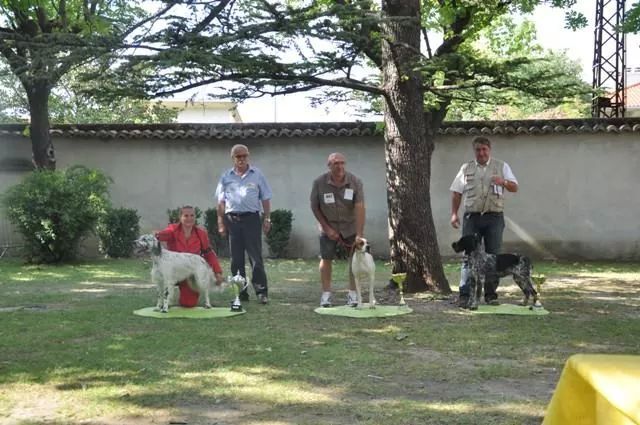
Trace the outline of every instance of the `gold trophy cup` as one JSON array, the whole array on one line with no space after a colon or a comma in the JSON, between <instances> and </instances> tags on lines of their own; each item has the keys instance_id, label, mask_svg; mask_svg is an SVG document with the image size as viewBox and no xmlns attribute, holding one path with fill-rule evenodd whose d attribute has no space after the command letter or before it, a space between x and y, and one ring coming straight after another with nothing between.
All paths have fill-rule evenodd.
<instances>
[{"instance_id":1,"label":"gold trophy cup","mask_svg":"<svg viewBox=\"0 0 640 425\"><path fill-rule=\"evenodd\" d=\"M406 273L394 273L393 275L392 273L392 278L393 282L397 284L400 295L400 297L399 308L403 308L407 306L403 294L403 285L406 278Z\"/></svg>"},{"instance_id":2,"label":"gold trophy cup","mask_svg":"<svg viewBox=\"0 0 640 425\"><path fill-rule=\"evenodd\" d=\"M531 278L535 284L536 286L536 290L538 294L538 299L531 308L536 307L534 308L538 308L542 307L541 300L540 302L541 296L541 288L544 283L545 283L546 279L546 278L543 274L539 274L535 276L531 276Z\"/></svg>"}]
</instances>

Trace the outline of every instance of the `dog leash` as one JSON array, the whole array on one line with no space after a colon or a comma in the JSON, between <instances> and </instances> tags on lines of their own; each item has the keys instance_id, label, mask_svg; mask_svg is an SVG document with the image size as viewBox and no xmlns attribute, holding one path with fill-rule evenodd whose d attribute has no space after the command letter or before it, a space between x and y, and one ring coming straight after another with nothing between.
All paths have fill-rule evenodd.
<instances>
[{"instance_id":1,"label":"dog leash","mask_svg":"<svg viewBox=\"0 0 640 425\"><path fill-rule=\"evenodd\" d=\"M337 243L341 245L345 248L351 250L353 246L353 244L350 244L345 241L342 237L343 236L339 235L339 240L338 238Z\"/></svg>"}]
</instances>

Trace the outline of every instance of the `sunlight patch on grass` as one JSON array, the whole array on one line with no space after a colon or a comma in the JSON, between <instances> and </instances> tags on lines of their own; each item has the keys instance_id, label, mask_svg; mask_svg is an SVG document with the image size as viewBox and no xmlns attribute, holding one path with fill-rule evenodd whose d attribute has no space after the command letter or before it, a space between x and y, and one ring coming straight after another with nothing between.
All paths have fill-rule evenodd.
<instances>
[{"instance_id":1,"label":"sunlight patch on grass","mask_svg":"<svg viewBox=\"0 0 640 425\"><path fill-rule=\"evenodd\" d=\"M257 421L249 421L244 423L247 425L291 425L291 422L287 421L288 422L278 421L268 421L261 420Z\"/></svg>"},{"instance_id":2,"label":"sunlight patch on grass","mask_svg":"<svg viewBox=\"0 0 640 425\"><path fill-rule=\"evenodd\" d=\"M38 385L39 386L17 384L4 387L0 390L0 399L4 399L3 406L0 410L0 414L4 417L8 419L9 423L38 423L48 422L59 417L60 411L63 407L63 402L61 394L46 386Z\"/></svg>"},{"instance_id":3,"label":"sunlight patch on grass","mask_svg":"<svg viewBox=\"0 0 640 425\"><path fill-rule=\"evenodd\" d=\"M149 283L120 282L115 282L113 283L108 283L108 288L131 288L138 289L140 288L145 289L155 287L156 285ZM85 281L77 283L80 285L97 285L104 286L106 282Z\"/></svg>"},{"instance_id":4,"label":"sunlight patch on grass","mask_svg":"<svg viewBox=\"0 0 640 425\"><path fill-rule=\"evenodd\" d=\"M297 382L274 378L274 375L279 375L283 373L276 370L261 368L248 368L241 372L233 370L221 370L214 372L213 376L223 382L230 394L240 398L244 398L266 403L287 404L294 404L303 403L307 404L326 403L338 403L341 398L341 392L334 388L322 388ZM185 374L192 378L194 374Z\"/></svg>"},{"instance_id":5,"label":"sunlight patch on grass","mask_svg":"<svg viewBox=\"0 0 640 425\"><path fill-rule=\"evenodd\" d=\"M11 280L15 281L26 282L34 281L34 280L38 279L38 277L31 275L33 276L21 276L13 275L11 278Z\"/></svg>"},{"instance_id":6,"label":"sunlight patch on grass","mask_svg":"<svg viewBox=\"0 0 640 425\"><path fill-rule=\"evenodd\" d=\"M387 326L378 328L362 329L360 332L364 334L374 334L383 335L396 333L402 331L402 328L399 326L393 325L389 325Z\"/></svg>"},{"instance_id":7,"label":"sunlight patch on grass","mask_svg":"<svg viewBox=\"0 0 640 425\"><path fill-rule=\"evenodd\" d=\"M70 292L77 293L103 293L107 292L107 289L89 288L86 288L82 289L71 289Z\"/></svg>"},{"instance_id":8,"label":"sunlight patch on grass","mask_svg":"<svg viewBox=\"0 0 640 425\"><path fill-rule=\"evenodd\" d=\"M603 271L604 272L588 271L580 272L573 274L579 278L588 278L609 279L614 280L637 281L639 277L637 273L627 272Z\"/></svg>"},{"instance_id":9,"label":"sunlight patch on grass","mask_svg":"<svg viewBox=\"0 0 640 425\"><path fill-rule=\"evenodd\" d=\"M486 404L466 403L455 402L447 403L440 402L432 403L424 403L428 409L439 412L456 413L467 413L471 414L479 412L490 413L495 413L499 412L505 414L512 414L517 412L522 413L531 414L531 406L512 402L504 402L500 403L495 401ZM538 406L539 410L545 406Z\"/></svg>"}]
</instances>

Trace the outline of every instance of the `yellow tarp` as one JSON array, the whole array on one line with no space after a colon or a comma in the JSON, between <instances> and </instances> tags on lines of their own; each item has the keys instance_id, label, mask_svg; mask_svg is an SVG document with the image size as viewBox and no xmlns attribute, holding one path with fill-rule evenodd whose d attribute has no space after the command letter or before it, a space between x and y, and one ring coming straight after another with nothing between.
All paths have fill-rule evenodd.
<instances>
[{"instance_id":1,"label":"yellow tarp","mask_svg":"<svg viewBox=\"0 0 640 425\"><path fill-rule=\"evenodd\" d=\"M624 355L596 355L578 354L570 357L565 365L553 396L547 410L543 425L640 425L640 356Z\"/></svg>"}]
</instances>

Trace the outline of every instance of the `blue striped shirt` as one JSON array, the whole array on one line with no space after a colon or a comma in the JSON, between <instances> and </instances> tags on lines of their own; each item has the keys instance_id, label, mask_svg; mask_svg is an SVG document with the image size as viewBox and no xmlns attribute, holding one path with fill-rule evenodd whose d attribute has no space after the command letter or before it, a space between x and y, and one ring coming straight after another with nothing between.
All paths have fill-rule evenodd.
<instances>
[{"instance_id":1,"label":"blue striped shirt","mask_svg":"<svg viewBox=\"0 0 640 425\"><path fill-rule=\"evenodd\" d=\"M236 213L249 212L262 212L262 201L270 200L272 196L272 191L265 177L258 168L249 165L247 172L242 176L235 173L233 168L224 172L221 176L217 186L215 195L217 200L225 203L225 213L236 212Z\"/></svg>"}]
</instances>

